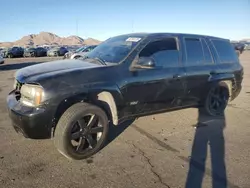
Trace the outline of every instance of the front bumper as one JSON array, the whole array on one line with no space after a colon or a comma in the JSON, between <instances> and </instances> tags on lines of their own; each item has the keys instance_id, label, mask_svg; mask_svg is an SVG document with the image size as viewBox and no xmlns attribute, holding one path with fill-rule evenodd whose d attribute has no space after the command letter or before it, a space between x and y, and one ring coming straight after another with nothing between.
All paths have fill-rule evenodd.
<instances>
[{"instance_id":1,"label":"front bumper","mask_svg":"<svg viewBox=\"0 0 250 188\"><path fill-rule=\"evenodd\" d=\"M34 139L46 139L51 137L51 127L52 123L51 118L51 112L45 108L37 108L24 106L23 104L18 101L17 102L16 96L14 91L12 91L7 97L7 105L10 119L11 119L13 126L17 133L22 133L24 137Z\"/></svg>"},{"instance_id":2,"label":"front bumper","mask_svg":"<svg viewBox=\"0 0 250 188\"><path fill-rule=\"evenodd\" d=\"M242 89L242 87L241 82L237 82L239 83L236 83L234 87L232 88L231 101L232 101L238 97Z\"/></svg>"}]
</instances>

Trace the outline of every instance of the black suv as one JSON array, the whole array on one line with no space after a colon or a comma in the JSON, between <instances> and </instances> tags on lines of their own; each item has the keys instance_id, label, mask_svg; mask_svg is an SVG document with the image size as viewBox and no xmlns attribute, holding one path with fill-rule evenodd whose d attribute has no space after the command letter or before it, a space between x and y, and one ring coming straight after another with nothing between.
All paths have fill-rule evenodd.
<instances>
[{"instance_id":1,"label":"black suv","mask_svg":"<svg viewBox=\"0 0 250 188\"><path fill-rule=\"evenodd\" d=\"M24 53L24 49L20 47L11 47L13 48L9 48L7 49L2 51L3 57L10 58L18 57L22 57Z\"/></svg>"},{"instance_id":2,"label":"black suv","mask_svg":"<svg viewBox=\"0 0 250 188\"><path fill-rule=\"evenodd\" d=\"M86 55L84 58L76 60L63 60L26 67L16 72L14 88L8 95L7 100L10 118L16 131L21 133L26 137L36 139L49 138L54 137L55 146L65 156L72 159L83 159L92 155L101 149L107 139L110 125L118 125L125 120L150 114L191 107L202 108L204 112L212 116L219 116L223 114L228 102L236 98L240 92L243 75L243 68L229 40L208 36L185 34L158 33L148 34L137 33L118 36L108 39Z\"/></svg>"},{"instance_id":3,"label":"black suv","mask_svg":"<svg viewBox=\"0 0 250 188\"><path fill-rule=\"evenodd\" d=\"M47 51L46 49L41 47L36 47L38 48L29 48L25 49L24 54L23 56L26 57L40 57L47 56Z\"/></svg>"}]
</instances>

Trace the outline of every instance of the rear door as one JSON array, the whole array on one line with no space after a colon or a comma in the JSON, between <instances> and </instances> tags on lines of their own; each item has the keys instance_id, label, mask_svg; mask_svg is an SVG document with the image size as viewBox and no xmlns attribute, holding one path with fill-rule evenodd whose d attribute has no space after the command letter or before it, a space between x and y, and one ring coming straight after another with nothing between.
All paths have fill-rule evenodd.
<instances>
[{"instance_id":1,"label":"rear door","mask_svg":"<svg viewBox=\"0 0 250 188\"><path fill-rule=\"evenodd\" d=\"M186 75L186 79L187 85L185 98L184 100L186 105L194 105L199 103L201 99L203 99L207 92L208 85L208 81L211 74L216 74L216 66L210 50L209 48L205 37L195 37L197 36L192 37L188 36L189 37L182 37L182 41L184 48L185 53L184 58L184 63Z\"/></svg>"},{"instance_id":2,"label":"rear door","mask_svg":"<svg viewBox=\"0 0 250 188\"><path fill-rule=\"evenodd\" d=\"M229 79L233 81L233 86L234 90L238 90L239 91L241 87L241 83L243 78L243 68L236 53L229 40L221 39L210 39L210 44L215 55L214 55L217 60L217 67L218 65L216 78L214 76L214 79Z\"/></svg>"}]
</instances>

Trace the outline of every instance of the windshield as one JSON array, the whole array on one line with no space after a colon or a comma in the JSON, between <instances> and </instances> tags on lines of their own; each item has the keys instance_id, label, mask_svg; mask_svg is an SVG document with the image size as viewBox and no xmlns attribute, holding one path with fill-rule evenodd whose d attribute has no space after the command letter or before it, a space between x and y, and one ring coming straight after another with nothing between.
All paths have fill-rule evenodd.
<instances>
[{"instance_id":1,"label":"windshield","mask_svg":"<svg viewBox=\"0 0 250 188\"><path fill-rule=\"evenodd\" d=\"M105 41L99 45L90 52L87 54L87 58L98 58L106 62L113 63L118 63L126 57L133 49L138 42L141 41L141 38L130 36L125 35L121 36L113 37Z\"/></svg>"},{"instance_id":2,"label":"windshield","mask_svg":"<svg viewBox=\"0 0 250 188\"><path fill-rule=\"evenodd\" d=\"M79 48L74 52L78 53L82 51L86 48L88 47L84 46Z\"/></svg>"},{"instance_id":3,"label":"windshield","mask_svg":"<svg viewBox=\"0 0 250 188\"><path fill-rule=\"evenodd\" d=\"M32 51L36 49L34 48L27 48L24 50L28 51Z\"/></svg>"}]
</instances>

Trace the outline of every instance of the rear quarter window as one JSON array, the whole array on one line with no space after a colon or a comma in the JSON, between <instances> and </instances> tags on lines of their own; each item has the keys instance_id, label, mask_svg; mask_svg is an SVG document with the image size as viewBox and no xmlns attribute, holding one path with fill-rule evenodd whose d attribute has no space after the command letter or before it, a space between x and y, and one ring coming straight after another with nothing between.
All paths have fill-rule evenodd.
<instances>
[{"instance_id":1,"label":"rear quarter window","mask_svg":"<svg viewBox=\"0 0 250 188\"><path fill-rule=\"evenodd\" d=\"M217 53L218 57L220 61L220 63L233 63L238 62L238 57L233 47L230 42L226 40L221 40L213 39L211 40L214 46Z\"/></svg>"}]
</instances>

